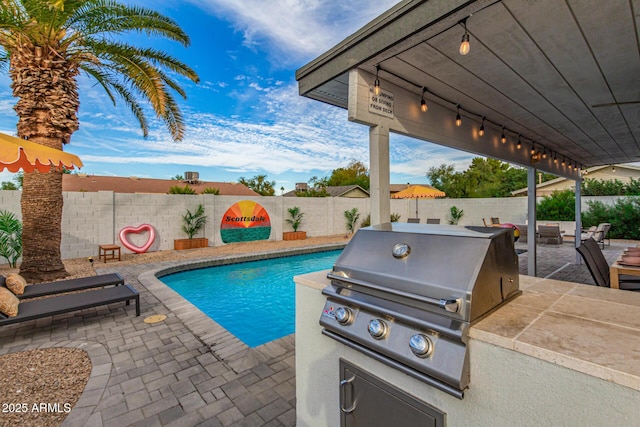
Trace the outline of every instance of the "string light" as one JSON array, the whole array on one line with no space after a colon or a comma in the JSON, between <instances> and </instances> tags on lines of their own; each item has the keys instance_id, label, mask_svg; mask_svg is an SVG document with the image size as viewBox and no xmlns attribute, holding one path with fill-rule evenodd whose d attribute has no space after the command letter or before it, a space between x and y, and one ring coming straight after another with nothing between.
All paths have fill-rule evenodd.
<instances>
[{"instance_id":1,"label":"string light","mask_svg":"<svg viewBox=\"0 0 640 427\"><path fill-rule=\"evenodd\" d=\"M465 31L462 37L462 40L460 45L459 52L462 55L467 55L470 51L469 34L466 27L466 17L462 22L464 26Z\"/></svg>"},{"instance_id":2,"label":"string light","mask_svg":"<svg viewBox=\"0 0 640 427\"><path fill-rule=\"evenodd\" d=\"M381 91L380 86L379 73L381 70L391 74L395 77L417 87L422 89L420 104L420 108L422 112L428 111L428 106L425 99L425 94L428 92L434 96L455 105L456 111L455 123L458 128L462 125L462 118L460 112L463 110L473 116L480 118L480 126L477 133L481 137L485 135L485 125L487 121L494 126L501 128L501 136L500 140L504 145L507 141L506 134L507 131L515 134L516 132L508 129L504 126L476 113L464 109L461 105L439 95L395 73L383 69L379 64L375 64L376 76L374 84L374 91L377 95ZM531 140L531 156L537 161L551 157L554 164L558 165L558 153L542 145L541 150L537 150L535 140ZM562 155L562 160L561 164L564 168L569 162L569 170L578 170L578 164L576 160L569 159ZM516 147L519 151L522 147L522 136L518 133L518 138ZM615 165L610 165L613 173L615 171ZM459 22L464 23L464 21Z\"/></svg>"},{"instance_id":3,"label":"string light","mask_svg":"<svg viewBox=\"0 0 640 427\"><path fill-rule=\"evenodd\" d=\"M612 165L612 172L615 173L616 172L615 165Z\"/></svg>"},{"instance_id":4,"label":"string light","mask_svg":"<svg viewBox=\"0 0 640 427\"><path fill-rule=\"evenodd\" d=\"M428 106L424 98L424 95L427 90L424 86L422 90L421 106L420 108L422 112L427 112L428 108Z\"/></svg>"}]
</instances>

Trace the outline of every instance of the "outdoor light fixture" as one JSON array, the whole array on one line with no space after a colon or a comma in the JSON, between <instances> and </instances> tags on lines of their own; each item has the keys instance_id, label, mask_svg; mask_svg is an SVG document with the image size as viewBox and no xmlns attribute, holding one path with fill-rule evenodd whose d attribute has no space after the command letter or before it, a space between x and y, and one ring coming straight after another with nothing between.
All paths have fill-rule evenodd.
<instances>
[{"instance_id":1,"label":"outdoor light fixture","mask_svg":"<svg viewBox=\"0 0 640 427\"><path fill-rule=\"evenodd\" d=\"M566 165L564 155L561 163L562 166L565 166Z\"/></svg>"},{"instance_id":2,"label":"outdoor light fixture","mask_svg":"<svg viewBox=\"0 0 640 427\"><path fill-rule=\"evenodd\" d=\"M522 146L521 139L521 135L519 134L518 136L517 149L520 150Z\"/></svg>"},{"instance_id":3,"label":"outdoor light fixture","mask_svg":"<svg viewBox=\"0 0 640 427\"><path fill-rule=\"evenodd\" d=\"M470 51L469 34L466 27L466 17L462 22L464 26L465 31L462 37L462 40L460 45L459 52L462 55L467 55Z\"/></svg>"},{"instance_id":4,"label":"outdoor light fixture","mask_svg":"<svg viewBox=\"0 0 640 427\"><path fill-rule=\"evenodd\" d=\"M555 165L556 164L558 163L557 157L557 153L554 153L554 157L553 161Z\"/></svg>"},{"instance_id":5,"label":"outdoor light fixture","mask_svg":"<svg viewBox=\"0 0 640 427\"><path fill-rule=\"evenodd\" d=\"M422 112L427 112L428 108L427 104L424 98L424 95L427 90L425 87L423 87L422 92L421 104L420 108Z\"/></svg>"},{"instance_id":6,"label":"outdoor light fixture","mask_svg":"<svg viewBox=\"0 0 640 427\"><path fill-rule=\"evenodd\" d=\"M543 147L543 151L542 158L545 159L547 158L547 152L546 147Z\"/></svg>"},{"instance_id":7,"label":"outdoor light fixture","mask_svg":"<svg viewBox=\"0 0 640 427\"><path fill-rule=\"evenodd\" d=\"M376 78L374 82L374 91L375 95L379 95L380 93L380 82L378 77L379 71L379 65L376 65Z\"/></svg>"},{"instance_id":8,"label":"outdoor light fixture","mask_svg":"<svg viewBox=\"0 0 640 427\"><path fill-rule=\"evenodd\" d=\"M531 155L535 155L536 154L535 143L536 142L532 141L532 146L530 151Z\"/></svg>"},{"instance_id":9,"label":"outdoor light fixture","mask_svg":"<svg viewBox=\"0 0 640 427\"><path fill-rule=\"evenodd\" d=\"M478 133L480 137L484 136L485 131L484 126L485 118L483 115L482 120L482 122Z\"/></svg>"},{"instance_id":10,"label":"outdoor light fixture","mask_svg":"<svg viewBox=\"0 0 640 427\"><path fill-rule=\"evenodd\" d=\"M455 123L457 127L460 127L462 123L462 122L460 114L460 105L458 104L456 105L457 111Z\"/></svg>"},{"instance_id":11,"label":"outdoor light fixture","mask_svg":"<svg viewBox=\"0 0 640 427\"><path fill-rule=\"evenodd\" d=\"M612 165L612 172L615 173L616 172L615 165Z\"/></svg>"},{"instance_id":12,"label":"outdoor light fixture","mask_svg":"<svg viewBox=\"0 0 640 427\"><path fill-rule=\"evenodd\" d=\"M504 132L505 129L504 126L502 128L501 141L503 144L506 143L507 140Z\"/></svg>"}]
</instances>

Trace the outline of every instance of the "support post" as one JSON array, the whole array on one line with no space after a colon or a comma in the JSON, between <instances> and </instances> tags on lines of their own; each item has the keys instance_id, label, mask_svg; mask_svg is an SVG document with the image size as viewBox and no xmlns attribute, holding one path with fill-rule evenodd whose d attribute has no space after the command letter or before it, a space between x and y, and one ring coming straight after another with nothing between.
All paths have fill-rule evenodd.
<instances>
[{"instance_id":1,"label":"support post","mask_svg":"<svg viewBox=\"0 0 640 427\"><path fill-rule=\"evenodd\" d=\"M371 224L374 225L389 222L390 218L390 188L389 129L382 125L370 126L369 138L370 166L370 191L371 213Z\"/></svg>"},{"instance_id":2,"label":"support post","mask_svg":"<svg viewBox=\"0 0 640 427\"><path fill-rule=\"evenodd\" d=\"M537 272L537 240L536 209L536 171L535 167L528 167L527 183L528 187L527 197L528 197L527 205L528 219L527 229L528 239L528 258L527 275L535 277Z\"/></svg>"},{"instance_id":3,"label":"support post","mask_svg":"<svg viewBox=\"0 0 640 427\"><path fill-rule=\"evenodd\" d=\"M581 219L581 177L576 180L575 191L575 243L575 247L578 248L581 243L581 232L582 228ZM581 258L580 254L576 250L576 264L581 264Z\"/></svg>"}]
</instances>

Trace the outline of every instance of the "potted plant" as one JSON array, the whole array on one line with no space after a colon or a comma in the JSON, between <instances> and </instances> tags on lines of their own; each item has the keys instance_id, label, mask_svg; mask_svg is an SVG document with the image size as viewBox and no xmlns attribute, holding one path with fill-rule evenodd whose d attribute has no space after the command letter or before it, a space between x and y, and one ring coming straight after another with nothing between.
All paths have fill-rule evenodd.
<instances>
[{"instance_id":1,"label":"potted plant","mask_svg":"<svg viewBox=\"0 0 640 427\"><path fill-rule=\"evenodd\" d=\"M283 240L301 240L306 239L306 232L302 231L297 231L300 225L304 214L299 207L295 206L287 209L291 217L286 219L286 222L291 225L293 232L283 232Z\"/></svg>"},{"instance_id":2,"label":"potted plant","mask_svg":"<svg viewBox=\"0 0 640 427\"><path fill-rule=\"evenodd\" d=\"M193 236L197 234L205 225L207 221L207 217L204 214L204 208L202 204L199 204L197 208L193 214L188 208L184 215L182 215L183 224L182 229L188 237L187 239L174 239L174 250L180 250L208 247L208 238L194 238Z\"/></svg>"}]
</instances>

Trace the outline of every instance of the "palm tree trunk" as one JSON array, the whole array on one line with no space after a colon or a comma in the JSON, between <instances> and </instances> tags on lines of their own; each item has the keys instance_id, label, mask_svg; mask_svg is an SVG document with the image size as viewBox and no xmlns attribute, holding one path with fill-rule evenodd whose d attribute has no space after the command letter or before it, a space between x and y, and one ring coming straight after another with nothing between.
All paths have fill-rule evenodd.
<instances>
[{"instance_id":1,"label":"palm tree trunk","mask_svg":"<svg viewBox=\"0 0 640 427\"><path fill-rule=\"evenodd\" d=\"M63 204L62 189L62 173L58 171L52 171L48 173L35 172L24 175L21 204L23 223L23 258L20 268L20 274L29 282L49 281L64 277L68 274L62 261L60 248L61 238L61 224Z\"/></svg>"}]
</instances>

